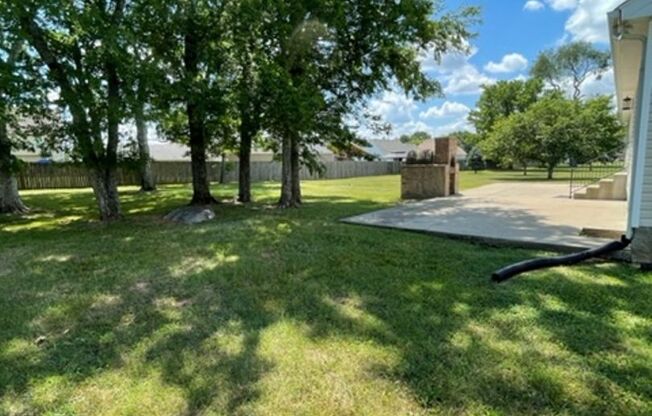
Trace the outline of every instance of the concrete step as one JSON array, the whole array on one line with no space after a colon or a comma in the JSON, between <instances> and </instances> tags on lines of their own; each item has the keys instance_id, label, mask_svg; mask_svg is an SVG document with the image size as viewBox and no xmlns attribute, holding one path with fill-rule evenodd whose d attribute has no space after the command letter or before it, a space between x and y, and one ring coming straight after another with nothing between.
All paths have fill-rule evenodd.
<instances>
[{"instance_id":1,"label":"concrete step","mask_svg":"<svg viewBox=\"0 0 652 416\"><path fill-rule=\"evenodd\" d=\"M613 199L614 188L615 182L613 179L603 179L598 182L598 199L603 200L609 200Z\"/></svg>"},{"instance_id":2,"label":"concrete step","mask_svg":"<svg viewBox=\"0 0 652 416\"><path fill-rule=\"evenodd\" d=\"M591 185L586 188L586 193L588 198L591 199L599 199L600 187L599 185Z\"/></svg>"},{"instance_id":3,"label":"concrete step","mask_svg":"<svg viewBox=\"0 0 652 416\"><path fill-rule=\"evenodd\" d=\"M602 179L596 183L588 186L583 190L575 193L572 197L575 199L615 200L626 200L627 196L627 172L620 172L608 178Z\"/></svg>"},{"instance_id":4,"label":"concrete step","mask_svg":"<svg viewBox=\"0 0 652 416\"><path fill-rule=\"evenodd\" d=\"M628 175L627 172L621 172L614 175L613 178L615 183L614 188L613 199L618 200L627 200Z\"/></svg>"}]
</instances>

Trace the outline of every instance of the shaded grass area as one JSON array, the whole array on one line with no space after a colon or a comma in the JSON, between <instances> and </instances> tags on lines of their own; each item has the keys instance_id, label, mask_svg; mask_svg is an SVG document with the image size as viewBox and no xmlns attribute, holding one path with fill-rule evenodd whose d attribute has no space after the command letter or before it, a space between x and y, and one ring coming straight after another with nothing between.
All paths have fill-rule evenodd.
<instances>
[{"instance_id":1,"label":"shaded grass area","mask_svg":"<svg viewBox=\"0 0 652 416\"><path fill-rule=\"evenodd\" d=\"M488 247L404 232L348 226L337 219L392 205L398 199L399 179L394 176L305 182L306 205L299 210L277 211L271 207L278 194L277 184L256 184L254 193L257 203L247 206L225 203L218 207L215 221L192 227L164 223L159 216L189 199L188 187L165 187L152 196L124 189L125 220L108 226L97 223L91 194L86 191L27 192L24 199L37 210L25 219L2 217L0 228L0 414L202 415L251 414L274 415L533 414L631 415L652 413L652 275L622 264L594 264L536 272L498 287L487 279L497 267L538 254L531 251ZM479 186L512 175L502 172L463 173L463 187ZM213 189L223 198L234 196L235 188L231 185Z\"/></svg>"}]
</instances>

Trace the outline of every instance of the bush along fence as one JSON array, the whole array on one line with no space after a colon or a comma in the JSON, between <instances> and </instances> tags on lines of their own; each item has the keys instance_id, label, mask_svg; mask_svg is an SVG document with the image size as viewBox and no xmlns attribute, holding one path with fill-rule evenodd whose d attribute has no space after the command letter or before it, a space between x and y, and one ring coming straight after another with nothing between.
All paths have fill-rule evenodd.
<instances>
[{"instance_id":1,"label":"bush along fence","mask_svg":"<svg viewBox=\"0 0 652 416\"><path fill-rule=\"evenodd\" d=\"M83 166L75 164L26 164L18 175L19 189L38 189L79 188L90 187L87 171ZM396 174L400 173L400 162L337 161L324 163L325 170L320 174L316 172L312 173L304 167L301 172L301 179L331 179ZM192 179L190 162L153 162L153 171L158 184L182 184L191 183ZM281 166L280 162L251 162L251 182L272 181L281 181ZM119 185L140 185L139 176L133 168L121 167L118 172ZM237 181L238 173L238 162L226 162L224 182L232 182ZM208 162L208 168L211 182L219 182L221 169L221 162Z\"/></svg>"}]
</instances>

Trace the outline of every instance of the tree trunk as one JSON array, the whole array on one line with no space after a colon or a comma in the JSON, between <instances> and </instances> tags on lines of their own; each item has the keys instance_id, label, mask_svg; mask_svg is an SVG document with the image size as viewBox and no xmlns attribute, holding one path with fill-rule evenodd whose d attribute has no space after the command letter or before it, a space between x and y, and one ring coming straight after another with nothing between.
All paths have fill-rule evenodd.
<instances>
[{"instance_id":1,"label":"tree trunk","mask_svg":"<svg viewBox=\"0 0 652 416\"><path fill-rule=\"evenodd\" d=\"M242 126L240 134L239 163L239 192L238 201L244 203L251 202L251 178L250 174L251 156L252 136L246 127L247 126Z\"/></svg>"},{"instance_id":2,"label":"tree trunk","mask_svg":"<svg viewBox=\"0 0 652 416\"><path fill-rule=\"evenodd\" d=\"M190 133L190 142L191 164L193 191L191 205L207 205L218 202L212 196L210 190L208 172L206 160L206 150L203 123L200 116L197 113L197 109L195 103L189 102L187 106L187 112L189 121Z\"/></svg>"},{"instance_id":3,"label":"tree trunk","mask_svg":"<svg viewBox=\"0 0 652 416\"><path fill-rule=\"evenodd\" d=\"M100 161L92 170L92 174L95 178L93 188L96 195L102 221L112 221L121 218L121 210L117 185L117 151L119 140L120 106L120 82L115 64L109 57L106 64L107 90L108 94L107 131L107 140L106 151L103 158Z\"/></svg>"},{"instance_id":4,"label":"tree trunk","mask_svg":"<svg viewBox=\"0 0 652 416\"><path fill-rule=\"evenodd\" d=\"M219 181L220 185L225 183L226 175L226 160L225 153L220 154L220 170Z\"/></svg>"},{"instance_id":5,"label":"tree trunk","mask_svg":"<svg viewBox=\"0 0 652 416\"><path fill-rule=\"evenodd\" d=\"M4 213L23 214L28 212L29 210L24 204L19 194L18 190L17 181L14 175L5 171L0 171L0 214Z\"/></svg>"},{"instance_id":6,"label":"tree trunk","mask_svg":"<svg viewBox=\"0 0 652 416\"><path fill-rule=\"evenodd\" d=\"M285 134L283 138L282 143L282 166L281 195L279 203L279 208L287 208L294 207L294 202L293 193L294 189L293 185L292 164L292 141L289 135Z\"/></svg>"},{"instance_id":7,"label":"tree trunk","mask_svg":"<svg viewBox=\"0 0 652 416\"><path fill-rule=\"evenodd\" d=\"M136 133L138 147L139 167L139 171L141 183L141 192L149 192L157 190L154 177L152 170L152 163L150 155L150 151L148 141L148 134L146 121L144 115L144 102L139 102L137 105L138 107L135 113Z\"/></svg>"},{"instance_id":8,"label":"tree trunk","mask_svg":"<svg viewBox=\"0 0 652 416\"><path fill-rule=\"evenodd\" d=\"M300 181L300 156L298 140L297 141L296 136L292 142L291 160L292 180L292 188L293 206L299 206L302 202L301 188Z\"/></svg>"},{"instance_id":9,"label":"tree trunk","mask_svg":"<svg viewBox=\"0 0 652 416\"><path fill-rule=\"evenodd\" d=\"M547 178L548 180L552 180L554 175L554 165L548 165L547 170Z\"/></svg>"},{"instance_id":10,"label":"tree trunk","mask_svg":"<svg viewBox=\"0 0 652 416\"><path fill-rule=\"evenodd\" d=\"M121 215L120 201L118 195L116 169L114 168L105 169L97 168L92 168L89 173L92 187L98 204L100 215L100 219L105 222L114 221L120 219Z\"/></svg>"},{"instance_id":11,"label":"tree trunk","mask_svg":"<svg viewBox=\"0 0 652 416\"><path fill-rule=\"evenodd\" d=\"M204 128L205 124L204 116L197 99L198 92L191 88L187 93L186 104L186 108L190 138L191 164L193 188L193 195L190 205L207 205L218 202L211 196L206 159L206 145ZM184 40L184 61L185 71L188 79L193 80L197 77L198 71L199 52L198 37L195 31L195 26L193 22L189 20L187 31Z\"/></svg>"},{"instance_id":12,"label":"tree trunk","mask_svg":"<svg viewBox=\"0 0 652 416\"><path fill-rule=\"evenodd\" d=\"M528 172L528 168L527 163L523 163L523 175L526 176L527 176Z\"/></svg>"},{"instance_id":13,"label":"tree trunk","mask_svg":"<svg viewBox=\"0 0 652 416\"><path fill-rule=\"evenodd\" d=\"M11 152L11 144L9 140L6 123L0 121L0 213L26 213L28 209L21 200L18 190L17 181L14 175L14 161Z\"/></svg>"}]
</instances>

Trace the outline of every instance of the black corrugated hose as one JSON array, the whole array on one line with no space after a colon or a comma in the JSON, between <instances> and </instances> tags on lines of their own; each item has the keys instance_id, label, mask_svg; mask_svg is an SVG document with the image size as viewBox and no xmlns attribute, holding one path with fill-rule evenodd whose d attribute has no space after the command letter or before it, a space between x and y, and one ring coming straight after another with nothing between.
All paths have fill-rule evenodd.
<instances>
[{"instance_id":1,"label":"black corrugated hose","mask_svg":"<svg viewBox=\"0 0 652 416\"><path fill-rule=\"evenodd\" d=\"M573 265L592 258L599 257L627 248L630 244L631 240L623 236L620 241L613 241L603 246L577 253L550 258L527 260L503 268L493 273L491 278L495 282L500 283L525 272L559 266L564 266Z\"/></svg>"}]
</instances>

